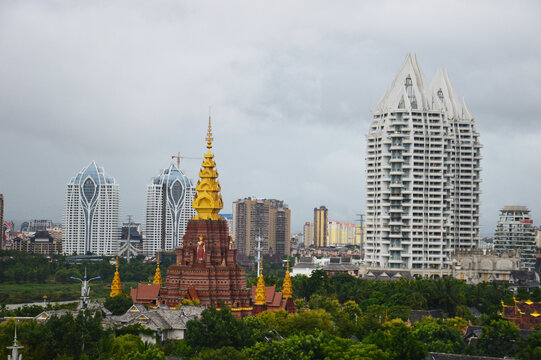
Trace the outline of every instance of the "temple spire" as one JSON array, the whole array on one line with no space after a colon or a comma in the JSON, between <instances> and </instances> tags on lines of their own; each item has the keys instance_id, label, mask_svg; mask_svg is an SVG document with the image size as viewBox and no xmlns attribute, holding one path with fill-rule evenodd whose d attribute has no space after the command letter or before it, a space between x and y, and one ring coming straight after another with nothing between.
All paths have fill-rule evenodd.
<instances>
[{"instance_id":1,"label":"temple spire","mask_svg":"<svg viewBox=\"0 0 541 360\"><path fill-rule=\"evenodd\" d=\"M153 281L153 284L157 284L162 285L162 278L160 268L160 253L158 252L157 262L157 266Z\"/></svg>"},{"instance_id":2,"label":"temple spire","mask_svg":"<svg viewBox=\"0 0 541 360\"><path fill-rule=\"evenodd\" d=\"M200 178L196 186L196 194L193 201L193 208L197 211L197 215L192 219L199 220L219 220L218 212L223 208L223 203L220 191L221 189L220 185L217 179L219 174L215 168L216 164L214 160L213 161L214 155L211 153L213 137L212 135L211 118L209 114L209 119L207 136L206 138L207 144L206 146L208 150L204 157L199 174Z\"/></svg>"},{"instance_id":3,"label":"temple spire","mask_svg":"<svg viewBox=\"0 0 541 360\"><path fill-rule=\"evenodd\" d=\"M260 267L261 271L258 280L256 289L255 304L256 305L265 305L266 303L266 289L263 274L263 261L261 258L261 262Z\"/></svg>"},{"instance_id":4,"label":"temple spire","mask_svg":"<svg viewBox=\"0 0 541 360\"><path fill-rule=\"evenodd\" d=\"M283 283L282 292L284 299L287 299L292 297L292 292L293 294L292 287L292 283L289 271L289 255L287 259L286 271Z\"/></svg>"},{"instance_id":5,"label":"temple spire","mask_svg":"<svg viewBox=\"0 0 541 360\"><path fill-rule=\"evenodd\" d=\"M119 273L119 259L117 254L116 259L116 269L111 286L111 288L110 297L114 297L122 294L122 287L120 278Z\"/></svg>"}]
</instances>

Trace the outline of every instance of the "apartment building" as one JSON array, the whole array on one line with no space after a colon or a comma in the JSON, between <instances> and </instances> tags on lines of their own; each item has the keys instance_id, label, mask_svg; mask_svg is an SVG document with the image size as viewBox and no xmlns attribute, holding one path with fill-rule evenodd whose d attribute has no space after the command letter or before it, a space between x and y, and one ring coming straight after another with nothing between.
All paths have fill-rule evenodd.
<instances>
[{"instance_id":1,"label":"apartment building","mask_svg":"<svg viewBox=\"0 0 541 360\"><path fill-rule=\"evenodd\" d=\"M481 144L474 120L464 102L460 101L445 69L439 69L432 83L428 86L415 56L408 55L389 89L375 108L367 137L366 178L367 191L366 202L366 237L365 258L370 266L389 268L436 269L449 268L451 253L475 248L479 239L479 213Z\"/></svg>"}]
</instances>

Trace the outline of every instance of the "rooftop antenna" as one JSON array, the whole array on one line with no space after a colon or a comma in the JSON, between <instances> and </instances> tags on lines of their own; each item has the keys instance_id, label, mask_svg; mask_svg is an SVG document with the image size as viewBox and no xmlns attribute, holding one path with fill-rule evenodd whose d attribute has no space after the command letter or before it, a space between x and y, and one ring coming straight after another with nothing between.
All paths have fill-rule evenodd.
<instances>
[{"instance_id":1,"label":"rooftop antenna","mask_svg":"<svg viewBox=\"0 0 541 360\"><path fill-rule=\"evenodd\" d=\"M259 278L261 271L261 252L262 248L261 245L262 241L260 228L258 231L258 235L256 239L257 245L257 249L256 247L257 253L257 275Z\"/></svg>"}]
</instances>

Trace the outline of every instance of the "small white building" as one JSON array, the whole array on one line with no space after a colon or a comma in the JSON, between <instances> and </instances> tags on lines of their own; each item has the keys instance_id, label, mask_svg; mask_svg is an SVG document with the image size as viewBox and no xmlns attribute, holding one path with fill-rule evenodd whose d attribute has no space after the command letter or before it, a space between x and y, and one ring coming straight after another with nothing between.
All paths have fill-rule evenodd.
<instances>
[{"instance_id":1,"label":"small white building","mask_svg":"<svg viewBox=\"0 0 541 360\"><path fill-rule=\"evenodd\" d=\"M314 258L312 257L300 257L298 261L296 263L291 269L291 273L290 274L291 276L302 275L310 276L313 271L318 269L320 267L315 263L314 262Z\"/></svg>"}]
</instances>

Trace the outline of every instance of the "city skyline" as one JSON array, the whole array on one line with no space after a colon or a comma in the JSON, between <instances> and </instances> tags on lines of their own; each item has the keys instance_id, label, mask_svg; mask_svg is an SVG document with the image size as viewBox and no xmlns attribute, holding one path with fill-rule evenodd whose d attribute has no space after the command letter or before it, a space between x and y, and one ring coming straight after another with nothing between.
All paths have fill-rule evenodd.
<instances>
[{"instance_id":1,"label":"city skyline","mask_svg":"<svg viewBox=\"0 0 541 360\"><path fill-rule=\"evenodd\" d=\"M536 185L541 167L535 156L541 151L540 101L541 55L538 46L541 30L535 16L541 9L537 2L454 2L449 5L417 2L376 4L296 4L269 6L219 5L157 5L149 12L142 6L125 7L112 1L110 7L4 3L0 7L3 17L0 34L0 92L0 122L4 171L0 172L0 192L5 196L5 219L18 222L41 218L61 222L65 184L77 169L94 159L115 176L121 188L121 222L130 214L142 224L145 218L145 188L157 166L179 151L185 156L198 156L200 139L211 104L216 137L215 152L224 189L224 213L230 213L233 200L250 196L282 199L291 207L293 232L301 232L303 223L313 218L313 208L323 204L329 209L329 219L354 222L357 213L364 212L364 178L365 138L375 106L407 53L416 53L428 79L443 64L475 118L483 147L483 193L481 197L481 236L493 236L500 209L507 205L527 205L535 223L539 224L541 189ZM189 178L196 178L200 162L186 159L180 164ZM32 174L42 174L36 187Z\"/></svg>"}]
</instances>

